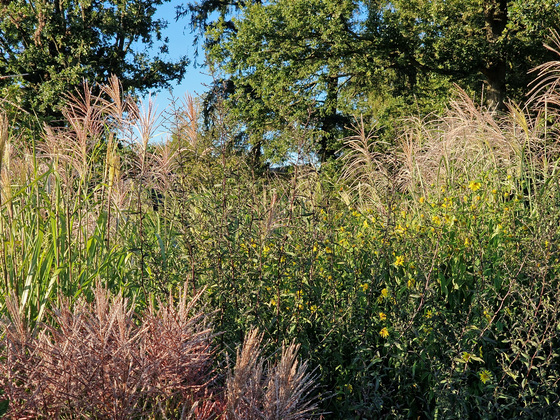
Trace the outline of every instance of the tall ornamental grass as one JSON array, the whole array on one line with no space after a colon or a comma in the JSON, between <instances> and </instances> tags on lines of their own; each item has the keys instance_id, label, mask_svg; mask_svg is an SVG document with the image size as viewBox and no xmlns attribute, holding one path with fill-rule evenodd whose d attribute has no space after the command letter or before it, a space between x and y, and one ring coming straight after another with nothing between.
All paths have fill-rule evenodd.
<instances>
[{"instance_id":1,"label":"tall ornamental grass","mask_svg":"<svg viewBox=\"0 0 560 420\"><path fill-rule=\"evenodd\" d=\"M1 343L0 385L7 408L5 415L10 418L42 418L59 419L81 417L108 419L154 418L203 419L308 419L317 406L309 395L314 387L312 375L307 372L307 364L297 361L298 346L294 344L282 346L277 362L260 357L262 335L250 330L243 345L239 350L235 365L227 368L227 379L220 379L212 365L215 354L212 344L214 335L208 323L208 317L196 307L200 294L191 299L187 298L187 287L181 288L178 300L171 296L157 302L157 308L152 304L142 313L136 312L134 304L120 294L114 296L98 285L94 288L94 299L91 304L81 298L71 305L67 300L51 312L51 322L30 328L21 315L14 295L7 302L10 321L3 320L4 334Z\"/></svg>"}]
</instances>

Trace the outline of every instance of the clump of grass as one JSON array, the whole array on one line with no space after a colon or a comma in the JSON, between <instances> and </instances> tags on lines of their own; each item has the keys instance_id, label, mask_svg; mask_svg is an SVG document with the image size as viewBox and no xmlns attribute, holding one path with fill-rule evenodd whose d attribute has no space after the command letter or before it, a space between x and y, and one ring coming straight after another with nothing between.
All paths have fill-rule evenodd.
<instances>
[{"instance_id":1,"label":"clump of grass","mask_svg":"<svg viewBox=\"0 0 560 420\"><path fill-rule=\"evenodd\" d=\"M103 418L126 419L156 413L163 409L162 415L173 413L189 413L202 405L202 399L212 401L208 387L212 378L212 333L203 314L194 310L199 296L188 301L184 290L176 304L171 296L156 309L152 304L139 318L134 314L134 305L121 295L111 297L107 291L97 285L93 304L80 299L73 305L66 303L51 313L52 321L29 329L20 313L15 298L7 300L11 321L3 321L6 333L2 343L2 351L5 362L0 365L2 388L11 405L7 414L12 418L35 417L61 418L67 416L93 416Z\"/></svg>"},{"instance_id":2,"label":"clump of grass","mask_svg":"<svg viewBox=\"0 0 560 420\"><path fill-rule=\"evenodd\" d=\"M451 102L445 115L438 118L413 118L402 121L402 135L394 145L384 145L375 136L375 131L366 129L362 120L354 128L356 134L346 139L347 148L342 158L344 163L341 182L347 185L355 200L363 208L387 209L393 206L399 194L409 194L415 198L432 195L440 196L442 191L459 188L467 181L486 178L497 188L507 175L520 181L516 188L525 190L525 194L531 196L544 192L543 187L552 185L551 179L557 176L560 151L547 121L553 116L540 111L535 114L514 104L509 104L507 113L500 115L478 107L464 91L457 89L456 99ZM534 98L537 103L554 103L556 85L542 74L543 80L548 83L545 93ZM554 65L550 64L541 68L541 72L556 70ZM544 89L541 83L538 88Z\"/></svg>"},{"instance_id":3,"label":"clump of grass","mask_svg":"<svg viewBox=\"0 0 560 420\"><path fill-rule=\"evenodd\" d=\"M49 321L30 329L21 314L15 295L6 301L11 320L4 320L5 335L1 342L0 387L9 403L8 418L62 418L79 416L111 419L155 418L240 419L302 419L316 408L309 394L313 389L313 379L307 372L307 363L298 364L296 357L298 345L283 346L280 363L265 367L260 357L261 335L254 331L250 332L224 390L219 386L212 365L214 354L211 342L215 336L204 313L196 310L201 293L188 300L186 285L179 293L179 299L175 300L172 295L157 305L151 304L140 316L135 313L133 304L120 294L113 297L98 285L91 304L81 298L72 305L67 302L51 312Z\"/></svg>"},{"instance_id":4,"label":"clump of grass","mask_svg":"<svg viewBox=\"0 0 560 420\"><path fill-rule=\"evenodd\" d=\"M277 420L299 420L310 417L317 408L315 401L309 397L314 388L313 376L307 372L307 363L299 364L297 358L299 346L294 343L287 346L282 346L281 358L277 364L266 363L261 356L261 351L263 335L256 330L251 330L247 335L242 347L237 351L237 360L234 370L228 374L226 397L226 418L244 420L262 419Z\"/></svg>"}]
</instances>

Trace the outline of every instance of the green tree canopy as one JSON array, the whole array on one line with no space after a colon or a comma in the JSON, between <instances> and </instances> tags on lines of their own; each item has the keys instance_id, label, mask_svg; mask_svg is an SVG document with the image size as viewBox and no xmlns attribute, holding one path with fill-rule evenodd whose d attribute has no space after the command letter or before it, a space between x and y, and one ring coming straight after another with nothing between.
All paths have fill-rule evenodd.
<instances>
[{"instance_id":1,"label":"green tree canopy","mask_svg":"<svg viewBox=\"0 0 560 420\"><path fill-rule=\"evenodd\" d=\"M550 35L550 30L558 30L560 23L560 6L556 0L440 0L433 1L414 0L397 0L392 2L392 7L387 9L386 18L388 25L394 28L396 42L393 48L396 52L404 47L407 52L406 64L416 72L446 75L463 87L484 95L488 106L502 109L506 99L522 100L527 91L527 85L531 80L530 69L547 61L554 60L554 54L542 47Z\"/></svg>"},{"instance_id":2,"label":"green tree canopy","mask_svg":"<svg viewBox=\"0 0 560 420\"><path fill-rule=\"evenodd\" d=\"M488 106L502 109L507 95L514 100L523 99L530 76L527 70L554 58L542 45L548 39L549 29L556 29L560 22L560 11L555 1L547 0L402 0L389 1L379 0L294 0L248 1L204 0L190 5L192 29L205 30L205 47L210 65L218 73L217 83L209 98L225 94L230 111L241 123L251 147L264 150L267 157L283 158L296 146L284 134L286 125L299 124L316 133L316 150L323 161L331 157L340 145L336 140L343 136L354 115L365 114L377 121L384 121L414 110L422 115L440 108L448 98L454 82L478 97L482 94Z\"/></svg>"},{"instance_id":3,"label":"green tree canopy","mask_svg":"<svg viewBox=\"0 0 560 420\"><path fill-rule=\"evenodd\" d=\"M185 56L176 62L151 57L149 50L157 40L160 54L167 52L168 39L162 39L162 29L167 25L165 21L154 19L155 8L166 0L8 0L0 2L0 97L4 101L2 106L14 109L19 108L51 119L59 116L59 110L64 98L63 93L71 91L85 79L92 84L106 81L111 74L118 76L125 90L132 92L167 86L171 80L181 80L184 75L188 61Z\"/></svg>"},{"instance_id":4,"label":"green tree canopy","mask_svg":"<svg viewBox=\"0 0 560 420\"><path fill-rule=\"evenodd\" d=\"M365 20L361 10L365 3L351 0L339 1L311 0L279 0L263 4L255 3L242 8L239 17L232 20L236 31L232 31L225 25L215 24L207 34L209 59L229 80L234 89L231 96L232 110L245 125L251 146L264 146L268 157L282 157L289 153L291 144L281 137L286 125L298 124L317 132L317 150L323 160L332 156L338 147L335 140L349 123L348 116L355 110L363 95L369 93L386 78L380 58L375 53L380 38L372 33L366 23L377 18L377 10L369 9ZM224 38L224 30L229 32Z\"/></svg>"}]
</instances>

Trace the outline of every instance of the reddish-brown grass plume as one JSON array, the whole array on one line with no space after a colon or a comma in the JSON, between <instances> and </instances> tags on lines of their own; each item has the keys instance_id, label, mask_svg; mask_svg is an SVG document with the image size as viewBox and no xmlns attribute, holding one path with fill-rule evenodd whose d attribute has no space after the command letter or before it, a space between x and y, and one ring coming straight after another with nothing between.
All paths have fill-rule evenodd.
<instances>
[{"instance_id":1,"label":"reddish-brown grass plume","mask_svg":"<svg viewBox=\"0 0 560 420\"><path fill-rule=\"evenodd\" d=\"M0 364L1 386L10 402L8 416L12 418L54 418L84 416L99 418L124 419L158 415L194 414L203 408L209 416L213 410L211 394L208 388L210 382L212 353L211 346L212 332L207 326L205 316L193 310L199 296L189 302L184 291L177 303L171 297L165 302L160 302L159 309L152 306L141 316L136 316L129 302L120 295L111 298L107 291L97 287L93 304L81 300L73 305L67 303L52 312L52 321L30 330L19 315L17 302L13 299L8 301L11 321L5 323L5 336L2 343L2 351L5 362Z\"/></svg>"}]
</instances>

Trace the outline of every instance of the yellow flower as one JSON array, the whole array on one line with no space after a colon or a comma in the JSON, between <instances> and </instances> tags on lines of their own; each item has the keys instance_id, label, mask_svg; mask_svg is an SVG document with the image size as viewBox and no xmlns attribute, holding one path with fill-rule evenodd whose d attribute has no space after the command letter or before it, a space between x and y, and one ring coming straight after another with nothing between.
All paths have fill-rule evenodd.
<instances>
[{"instance_id":1,"label":"yellow flower","mask_svg":"<svg viewBox=\"0 0 560 420\"><path fill-rule=\"evenodd\" d=\"M363 225L364 228L368 228L369 224L368 224L367 220L364 220Z\"/></svg>"},{"instance_id":2,"label":"yellow flower","mask_svg":"<svg viewBox=\"0 0 560 420\"><path fill-rule=\"evenodd\" d=\"M385 313L381 312L379 312L379 317L381 321L385 321L387 317Z\"/></svg>"},{"instance_id":3,"label":"yellow flower","mask_svg":"<svg viewBox=\"0 0 560 420\"><path fill-rule=\"evenodd\" d=\"M263 256L266 257L269 253L271 248L270 247L265 245L263 249Z\"/></svg>"},{"instance_id":4,"label":"yellow flower","mask_svg":"<svg viewBox=\"0 0 560 420\"><path fill-rule=\"evenodd\" d=\"M419 198L419 201L421 204L424 203L425 199L423 196Z\"/></svg>"},{"instance_id":5,"label":"yellow flower","mask_svg":"<svg viewBox=\"0 0 560 420\"><path fill-rule=\"evenodd\" d=\"M481 187L481 182L471 181L468 186L468 188L472 190L473 192L479 190Z\"/></svg>"},{"instance_id":6,"label":"yellow flower","mask_svg":"<svg viewBox=\"0 0 560 420\"><path fill-rule=\"evenodd\" d=\"M470 244L471 243L469 238L467 238L469 237L465 238L464 244L465 246L469 246Z\"/></svg>"},{"instance_id":7,"label":"yellow flower","mask_svg":"<svg viewBox=\"0 0 560 420\"><path fill-rule=\"evenodd\" d=\"M385 327L381 329L379 333L380 334L382 338L387 338L389 335L389 331Z\"/></svg>"},{"instance_id":8,"label":"yellow flower","mask_svg":"<svg viewBox=\"0 0 560 420\"><path fill-rule=\"evenodd\" d=\"M415 284L415 279L409 279L407 282L407 287L409 288L413 288Z\"/></svg>"},{"instance_id":9,"label":"yellow flower","mask_svg":"<svg viewBox=\"0 0 560 420\"><path fill-rule=\"evenodd\" d=\"M396 261L395 259L394 265L395 267L402 266L403 266L404 262L404 257L402 256L396 256Z\"/></svg>"},{"instance_id":10,"label":"yellow flower","mask_svg":"<svg viewBox=\"0 0 560 420\"><path fill-rule=\"evenodd\" d=\"M385 289L382 289L381 293L382 297L386 298L388 297L388 293L389 293L387 288L383 288Z\"/></svg>"},{"instance_id":11,"label":"yellow flower","mask_svg":"<svg viewBox=\"0 0 560 420\"><path fill-rule=\"evenodd\" d=\"M366 292L368 290L369 286L367 283L365 283L360 286L361 287L363 292Z\"/></svg>"},{"instance_id":12,"label":"yellow flower","mask_svg":"<svg viewBox=\"0 0 560 420\"><path fill-rule=\"evenodd\" d=\"M482 370L479 374L480 379L484 384L490 380L491 380L492 376L491 372L490 372L487 370Z\"/></svg>"}]
</instances>

